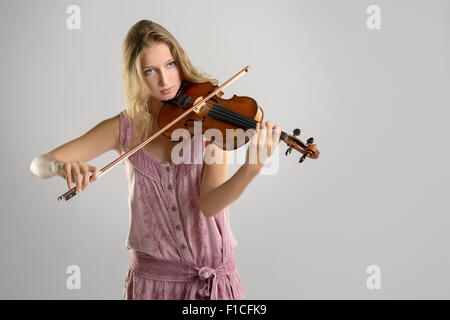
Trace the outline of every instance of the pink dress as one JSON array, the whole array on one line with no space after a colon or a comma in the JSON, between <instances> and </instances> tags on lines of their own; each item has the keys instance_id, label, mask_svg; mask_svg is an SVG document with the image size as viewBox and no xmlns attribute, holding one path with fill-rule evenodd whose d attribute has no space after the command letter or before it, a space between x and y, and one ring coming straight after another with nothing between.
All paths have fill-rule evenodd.
<instances>
[{"instance_id":1,"label":"pink dress","mask_svg":"<svg viewBox=\"0 0 450 320\"><path fill-rule=\"evenodd\" d=\"M240 277L234 261L233 250L237 242L230 228L228 207L211 218L206 218L199 208L200 187L203 169L203 159L205 152L205 140L203 135L195 134L186 145L190 150L184 149L179 152L179 158L167 163L161 163L142 148L124 161L128 183L130 223L126 246L132 254L124 285L123 299L169 299L174 300L245 299ZM133 123L122 111L120 115L120 139L122 152L126 152L125 148L132 140L135 129Z\"/></svg>"}]
</instances>

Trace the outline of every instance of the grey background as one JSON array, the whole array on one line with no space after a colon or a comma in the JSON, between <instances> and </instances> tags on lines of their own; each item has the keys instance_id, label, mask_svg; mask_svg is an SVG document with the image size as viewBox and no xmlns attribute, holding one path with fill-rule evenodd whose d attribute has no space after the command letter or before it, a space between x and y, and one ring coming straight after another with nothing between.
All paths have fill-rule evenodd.
<instances>
[{"instance_id":1,"label":"grey background","mask_svg":"<svg viewBox=\"0 0 450 320\"><path fill-rule=\"evenodd\" d=\"M83 134L99 122L120 112L123 105L123 87L121 73L121 45L128 29L140 19L153 20L163 25L178 39L195 65L223 82L247 65L252 67L250 72L226 89L224 99L236 94L254 97L264 110L265 118L289 133L301 127L303 140L313 135L321 153L320 159L298 164L299 153L284 157L286 145L280 144L278 173L257 176L239 199L230 206L231 227L238 241L235 256L247 299L448 299L450 279L448 198L449 160L449 70L450 1L190 1L10 1L0 3L1 71L1 134L3 154L0 167L2 179L1 195L2 203L0 238L0 299L120 299L130 256L125 247L128 225L127 185L123 165L117 167L70 201L57 202L56 198L68 188L60 177L42 180L31 175L29 169L32 159ZM75 3L81 7L81 30L68 30L66 7ZM381 30L368 30L366 8L373 3L381 8ZM66 268L73 264L81 267L81 290L68 290ZM368 290L366 267L374 264L381 268L381 290ZM101 168L118 156L110 151L89 163ZM233 164L228 172L230 177L239 166Z\"/></svg>"}]
</instances>

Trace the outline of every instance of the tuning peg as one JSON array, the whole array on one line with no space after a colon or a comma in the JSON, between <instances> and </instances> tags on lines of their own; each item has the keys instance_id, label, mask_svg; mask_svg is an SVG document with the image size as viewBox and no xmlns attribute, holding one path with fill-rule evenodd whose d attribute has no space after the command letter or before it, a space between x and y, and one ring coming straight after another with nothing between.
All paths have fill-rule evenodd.
<instances>
[{"instance_id":1,"label":"tuning peg","mask_svg":"<svg viewBox=\"0 0 450 320\"><path fill-rule=\"evenodd\" d=\"M293 135L295 136L299 136L301 131L299 130L301 129L297 128L293 130Z\"/></svg>"},{"instance_id":2,"label":"tuning peg","mask_svg":"<svg viewBox=\"0 0 450 320\"><path fill-rule=\"evenodd\" d=\"M314 139L315 138L311 137L307 140L307 144L309 147L309 145L314 143Z\"/></svg>"},{"instance_id":3,"label":"tuning peg","mask_svg":"<svg viewBox=\"0 0 450 320\"><path fill-rule=\"evenodd\" d=\"M293 148L293 146L290 146L286 151L285 155L288 156L291 152Z\"/></svg>"},{"instance_id":4,"label":"tuning peg","mask_svg":"<svg viewBox=\"0 0 450 320\"><path fill-rule=\"evenodd\" d=\"M302 163L305 159L307 156L307 154L305 154L300 158L299 163Z\"/></svg>"}]
</instances>

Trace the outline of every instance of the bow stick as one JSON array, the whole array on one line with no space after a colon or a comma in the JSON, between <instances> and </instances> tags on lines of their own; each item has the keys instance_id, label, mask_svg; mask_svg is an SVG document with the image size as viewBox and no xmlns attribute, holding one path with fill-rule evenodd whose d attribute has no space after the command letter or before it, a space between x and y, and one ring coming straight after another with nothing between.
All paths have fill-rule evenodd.
<instances>
[{"instance_id":1,"label":"bow stick","mask_svg":"<svg viewBox=\"0 0 450 320\"><path fill-rule=\"evenodd\" d=\"M242 76L249 71L250 67L251 66L247 66L239 72L228 80L223 84L203 99L200 97L195 101L192 107L188 109L182 114L164 127L148 138L129 151L125 153L118 158L107 165L99 171L98 179L104 174L136 152L165 131L166 130L186 116L192 111L196 111L202 107L210 98L214 96L220 91ZM75 186L71 189L57 198L58 202L64 198L66 201L78 194ZM93 177L91 175L90 179Z\"/></svg>"}]
</instances>

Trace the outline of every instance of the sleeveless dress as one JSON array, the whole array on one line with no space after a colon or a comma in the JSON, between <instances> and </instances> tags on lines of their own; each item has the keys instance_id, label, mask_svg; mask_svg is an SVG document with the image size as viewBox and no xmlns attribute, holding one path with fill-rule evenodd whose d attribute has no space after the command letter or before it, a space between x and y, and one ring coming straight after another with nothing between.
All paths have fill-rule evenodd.
<instances>
[{"instance_id":1,"label":"sleeveless dress","mask_svg":"<svg viewBox=\"0 0 450 320\"><path fill-rule=\"evenodd\" d=\"M160 162L142 148L124 161L129 195L129 215L130 221L128 235L125 245L132 255L131 261L126 276L123 292L123 299L159 299L182 300L201 300L214 299L229 300L245 299L240 277L234 262L233 250L237 242L230 228L228 207L210 218L206 218L199 208L200 189L206 140L202 134L196 134L180 149L178 158L166 163ZM125 149L132 141L135 132L134 123L121 111L120 116L120 141L122 154L130 149Z\"/></svg>"}]
</instances>

